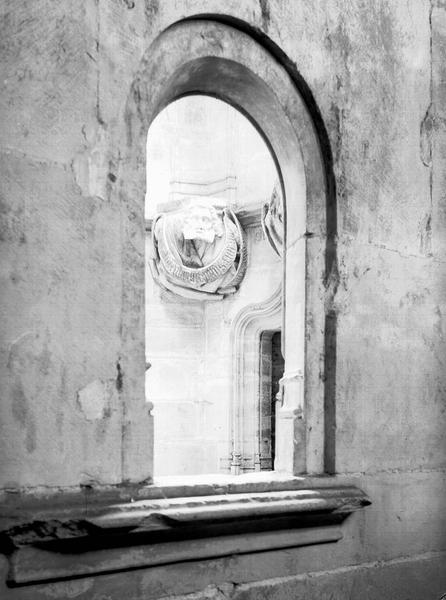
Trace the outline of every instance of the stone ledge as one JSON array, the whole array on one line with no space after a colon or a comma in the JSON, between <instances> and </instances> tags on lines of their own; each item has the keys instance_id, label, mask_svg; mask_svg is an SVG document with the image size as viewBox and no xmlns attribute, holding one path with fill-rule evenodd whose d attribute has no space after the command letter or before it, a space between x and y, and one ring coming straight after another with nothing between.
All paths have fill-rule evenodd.
<instances>
[{"instance_id":1,"label":"stone ledge","mask_svg":"<svg viewBox=\"0 0 446 600\"><path fill-rule=\"evenodd\" d=\"M356 487L339 487L257 492L151 499L119 504L99 503L89 507L67 507L60 511L40 506L38 511L33 513L30 508L14 515L4 515L7 526L0 534L0 550L8 555L10 564L8 584L14 586L151 566L193 560L281 548L335 542L342 538L340 524L352 512L370 504L364 493Z\"/></svg>"},{"instance_id":2,"label":"stone ledge","mask_svg":"<svg viewBox=\"0 0 446 600\"><path fill-rule=\"evenodd\" d=\"M339 541L342 537L341 527L330 526L298 529L289 531L285 530L256 533L248 535L228 535L217 538L192 539L156 544L139 544L135 542L131 546L93 550L56 552L34 547L21 548L10 557L10 566L7 583L11 588L34 583L49 582L121 571L155 566L193 560L197 560L283 548L305 546Z\"/></svg>"},{"instance_id":3,"label":"stone ledge","mask_svg":"<svg viewBox=\"0 0 446 600\"><path fill-rule=\"evenodd\" d=\"M243 228L251 227L256 226L260 226L261 222L261 213L262 209L261 206L257 206L253 207L251 206L249 207L245 207L236 211L237 218L238 218ZM145 228L146 232L151 232L152 228L152 223L153 219L150 218L145 220Z\"/></svg>"}]
</instances>

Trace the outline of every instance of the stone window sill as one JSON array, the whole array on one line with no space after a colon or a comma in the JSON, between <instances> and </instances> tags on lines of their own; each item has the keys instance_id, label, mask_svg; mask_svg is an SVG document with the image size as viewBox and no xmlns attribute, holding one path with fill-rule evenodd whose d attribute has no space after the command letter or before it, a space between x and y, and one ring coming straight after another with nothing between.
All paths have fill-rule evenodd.
<instances>
[{"instance_id":1,"label":"stone window sill","mask_svg":"<svg viewBox=\"0 0 446 600\"><path fill-rule=\"evenodd\" d=\"M270 472L239 477L213 477L187 478L164 478L152 485L133 490L130 498L121 493L114 497L112 492L95 492L84 505L72 499L58 509L49 498L3 512L0 550L8 555L10 564L8 584L13 586L78 577L199 559L332 542L342 539L341 523L348 515L371 503L357 487L336 485L331 478L284 477Z\"/></svg>"}]
</instances>

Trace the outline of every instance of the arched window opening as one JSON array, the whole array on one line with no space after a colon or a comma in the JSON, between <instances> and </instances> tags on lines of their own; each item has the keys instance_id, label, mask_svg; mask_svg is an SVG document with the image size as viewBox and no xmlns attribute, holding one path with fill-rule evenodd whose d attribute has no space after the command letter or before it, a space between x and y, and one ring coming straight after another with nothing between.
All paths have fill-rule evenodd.
<instances>
[{"instance_id":1,"label":"arched window opening","mask_svg":"<svg viewBox=\"0 0 446 600\"><path fill-rule=\"evenodd\" d=\"M179 22L165 31L150 48L135 79L127 102L123 134L124 144L119 164L121 209L128 215L123 232L122 323L122 368L126 375L126 390L129 400L125 408L125 427L123 437L123 472L132 480L145 473L153 477L153 426L157 412L154 382L156 371L155 360L148 370L150 344L143 325L144 318L149 331L150 318L173 311L170 303L158 309L143 302L150 285L166 284L163 293L175 294L179 287L188 290L184 299L191 307L199 305L193 283L203 284L203 272L192 274L193 263L175 272L175 261L155 272L156 283L149 266L156 267L156 256L149 258L153 243L151 235L153 216L147 215L145 236L140 226L140 192L147 187L150 198L150 160L148 182L146 174L147 137L166 108L192 95L202 95L225 102L245 116L261 135L277 168L278 190L283 212L277 219L273 190L269 192L268 209L263 212L264 240L277 263L280 286L259 301L255 298L232 315L230 353L232 362L231 407L222 417L222 423L229 422L231 454L226 472L242 473L246 448L245 442L253 412L247 405L249 379L242 374L259 371L260 333L266 330L281 330L281 344L285 365L276 406L274 470L287 475L324 472L333 455L330 432L334 430L334 414L330 409L334 402L335 376L333 353L325 353L327 341L334 339L335 325L328 332L327 321L333 290L327 284L335 259L335 200L331 178L327 181L327 170L319 142L320 120L312 121L317 111L309 110L298 90L299 85L277 59L246 33L223 23L202 19L195 21ZM192 222L204 219L215 225L225 212L225 221L220 230L231 230L233 269L222 282L198 290L201 298L219 294L225 299L205 304L216 306L232 302L243 294L250 271L250 257L241 241L253 222L249 210L243 216L223 204L204 217L202 204L194 207ZM171 360L169 367L157 375L165 398L173 385L175 361ZM168 194L193 195L201 189L195 179L186 180L187 190L173 183ZM167 344L167 336L160 336L168 347L182 348L182 356L193 356L193 349L179 342ZM264 312L272 322L277 318L277 305L279 309L279 322L260 323ZM219 384L218 364L212 371L214 386ZM183 384L185 389L194 381L201 391L200 380L189 379ZM205 183L220 185L220 176ZM272 228L272 216L282 224ZM155 482L159 481L159 470L155 467ZM176 434L169 440L178 447ZM264 278L258 276L258 285L264 285ZM144 262L146 267L146 289L144 285ZM209 193L218 196L218 187ZM220 467L210 472L221 474ZM251 427L251 441L256 437Z\"/></svg>"},{"instance_id":2,"label":"arched window opening","mask_svg":"<svg viewBox=\"0 0 446 600\"><path fill-rule=\"evenodd\" d=\"M284 206L278 172L266 143L248 119L226 102L204 95L192 95L175 100L159 113L149 128L147 144L146 247L146 395L153 404L154 428L154 477L169 475L235 474L274 469L275 416L271 394L278 393L278 380L283 377L284 363L279 361L282 323L282 250L284 231ZM268 386L269 399L264 397Z\"/></svg>"}]
</instances>

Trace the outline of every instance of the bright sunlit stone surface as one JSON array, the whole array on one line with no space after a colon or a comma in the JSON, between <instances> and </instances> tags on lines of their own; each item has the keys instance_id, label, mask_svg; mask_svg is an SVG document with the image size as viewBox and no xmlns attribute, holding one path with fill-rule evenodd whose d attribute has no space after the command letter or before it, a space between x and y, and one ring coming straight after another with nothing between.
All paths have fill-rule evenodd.
<instances>
[{"instance_id":1,"label":"bright sunlit stone surface","mask_svg":"<svg viewBox=\"0 0 446 600\"><path fill-rule=\"evenodd\" d=\"M247 270L237 289L220 299L183 297L171 289L165 290L155 282L150 267L146 267L146 359L150 366L146 373L146 397L154 405L155 441L155 477L230 473L235 448L241 474L272 467L274 449L272 439L273 386L271 357L263 357L263 368L260 368L260 337L257 343L251 334L249 341L258 344L248 348L244 340L236 347L249 358L243 374L243 405L234 415L235 328L241 314L254 304L260 305L279 293L276 312L265 323L265 330L278 331L281 327L280 292L282 274L281 259L273 250L263 232L260 218L262 206L270 201L278 176L274 162L264 140L254 127L242 114L226 103L206 96L190 96L173 102L159 114L149 129L147 146L146 243L146 264L153 258L152 225L158 215L183 210L190 211L191 201L232 211L241 224L247 256ZM206 263L208 253L206 242L194 242L192 264ZM179 249L184 258L184 241ZM200 236L208 242L208 238L199 230ZM211 260L221 252L218 247ZM265 407L261 407L262 393Z\"/></svg>"}]
</instances>

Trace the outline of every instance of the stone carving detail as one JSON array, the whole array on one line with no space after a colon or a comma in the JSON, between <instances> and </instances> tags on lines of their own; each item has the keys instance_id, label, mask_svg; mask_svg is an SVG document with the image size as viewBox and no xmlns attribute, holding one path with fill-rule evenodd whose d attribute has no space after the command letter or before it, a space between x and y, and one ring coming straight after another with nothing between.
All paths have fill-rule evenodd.
<instances>
[{"instance_id":1,"label":"stone carving detail","mask_svg":"<svg viewBox=\"0 0 446 600\"><path fill-rule=\"evenodd\" d=\"M280 256L282 256L283 247L284 231L283 201L279 181L277 181L274 186L270 201L263 205L261 221L264 232L270 244L276 253Z\"/></svg>"},{"instance_id":2,"label":"stone carving detail","mask_svg":"<svg viewBox=\"0 0 446 600\"><path fill-rule=\"evenodd\" d=\"M161 213L154 218L152 226L152 238L153 256L150 264L154 279L160 286L186 298L202 300L218 300L229 294L236 292L245 274L247 262L246 242L243 231L235 213L231 210L198 198L193 198L179 210Z\"/></svg>"},{"instance_id":3,"label":"stone carving detail","mask_svg":"<svg viewBox=\"0 0 446 600\"><path fill-rule=\"evenodd\" d=\"M272 295L264 301L244 306L234 318L232 325L232 338L233 342L232 357L233 364L232 371L232 439L231 474L237 475L244 470L244 466L251 465L255 470L259 470L261 465L260 436L261 427L260 420L260 363L261 333L267 330L283 330L282 315L282 286L280 285ZM250 420L245 421L245 415L256 415L255 435L251 437ZM244 444L245 439L250 441Z\"/></svg>"}]
</instances>

